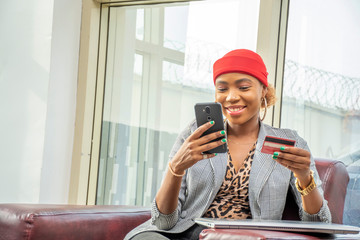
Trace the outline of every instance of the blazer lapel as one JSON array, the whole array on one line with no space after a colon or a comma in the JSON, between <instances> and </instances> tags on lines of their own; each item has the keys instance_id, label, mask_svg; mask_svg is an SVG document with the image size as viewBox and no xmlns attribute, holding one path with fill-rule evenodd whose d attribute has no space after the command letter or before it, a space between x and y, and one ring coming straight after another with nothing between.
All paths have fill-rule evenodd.
<instances>
[{"instance_id":1,"label":"blazer lapel","mask_svg":"<svg viewBox=\"0 0 360 240\"><path fill-rule=\"evenodd\" d=\"M218 192L225 177L226 168L227 164L227 158L228 154L226 153L222 153L213 158L210 158L209 160L213 175L213 186L211 186L211 192L201 215L201 216L205 213L216 196Z\"/></svg>"},{"instance_id":2,"label":"blazer lapel","mask_svg":"<svg viewBox=\"0 0 360 240\"><path fill-rule=\"evenodd\" d=\"M217 156L213 158L209 159L210 160L210 164L212 168L214 175L214 189L216 190L216 194L217 192L223 182L225 176L227 163L228 154L226 153L222 153Z\"/></svg>"},{"instance_id":3,"label":"blazer lapel","mask_svg":"<svg viewBox=\"0 0 360 240\"><path fill-rule=\"evenodd\" d=\"M228 152L219 154L215 157L210 159L210 163L213 169L214 173L215 184L216 194L223 182L225 177L227 164L228 160ZM227 132L227 121L224 121L224 127Z\"/></svg>"},{"instance_id":4,"label":"blazer lapel","mask_svg":"<svg viewBox=\"0 0 360 240\"><path fill-rule=\"evenodd\" d=\"M250 177L249 184L250 196L250 201L258 201L260 193L274 168L276 166L276 162L267 154L261 152L261 148L263 144L265 138L268 133L267 126L260 122L260 129L258 137L258 140L254 156L254 160L252 164Z\"/></svg>"}]
</instances>

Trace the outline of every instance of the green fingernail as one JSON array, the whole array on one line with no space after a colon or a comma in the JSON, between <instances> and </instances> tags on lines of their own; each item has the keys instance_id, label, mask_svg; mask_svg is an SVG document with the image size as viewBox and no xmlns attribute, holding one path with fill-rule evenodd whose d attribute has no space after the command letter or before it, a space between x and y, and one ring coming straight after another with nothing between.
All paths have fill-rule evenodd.
<instances>
[{"instance_id":1,"label":"green fingernail","mask_svg":"<svg viewBox=\"0 0 360 240\"><path fill-rule=\"evenodd\" d=\"M213 154L216 156L217 156L217 153Z\"/></svg>"},{"instance_id":2,"label":"green fingernail","mask_svg":"<svg viewBox=\"0 0 360 240\"><path fill-rule=\"evenodd\" d=\"M214 121L211 121L210 124L213 125L214 123Z\"/></svg>"},{"instance_id":3,"label":"green fingernail","mask_svg":"<svg viewBox=\"0 0 360 240\"><path fill-rule=\"evenodd\" d=\"M227 140L225 138L221 140L223 143L227 142Z\"/></svg>"},{"instance_id":4,"label":"green fingernail","mask_svg":"<svg viewBox=\"0 0 360 240\"><path fill-rule=\"evenodd\" d=\"M273 159L277 159L277 156L273 155L272 157Z\"/></svg>"},{"instance_id":5,"label":"green fingernail","mask_svg":"<svg viewBox=\"0 0 360 240\"><path fill-rule=\"evenodd\" d=\"M286 147L282 146L281 145L280 150L285 150L285 148Z\"/></svg>"},{"instance_id":6,"label":"green fingernail","mask_svg":"<svg viewBox=\"0 0 360 240\"><path fill-rule=\"evenodd\" d=\"M278 152L274 152L273 155L277 157L279 154Z\"/></svg>"},{"instance_id":7,"label":"green fingernail","mask_svg":"<svg viewBox=\"0 0 360 240\"><path fill-rule=\"evenodd\" d=\"M225 131L224 130L220 132L223 136L225 133Z\"/></svg>"}]
</instances>

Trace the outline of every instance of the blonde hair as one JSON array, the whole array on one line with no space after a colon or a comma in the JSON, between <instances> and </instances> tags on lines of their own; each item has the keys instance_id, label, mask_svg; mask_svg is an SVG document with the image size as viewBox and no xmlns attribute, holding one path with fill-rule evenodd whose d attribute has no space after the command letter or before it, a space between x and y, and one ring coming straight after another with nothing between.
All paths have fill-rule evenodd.
<instances>
[{"instance_id":1,"label":"blonde hair","mask_svg":"<svg viewBox=\"0 0 360 240\"><path fill-rule=\"evenodd\" d=\"M270 107L274 105L276 101L277 100L276 95L275 89L272 84L269 83L267 88L267 92L265 96L267 103L267 107ZM265 104L264 101L262 101L261 106L261 108L265 108Z\"/></svg>"}]
</instances>

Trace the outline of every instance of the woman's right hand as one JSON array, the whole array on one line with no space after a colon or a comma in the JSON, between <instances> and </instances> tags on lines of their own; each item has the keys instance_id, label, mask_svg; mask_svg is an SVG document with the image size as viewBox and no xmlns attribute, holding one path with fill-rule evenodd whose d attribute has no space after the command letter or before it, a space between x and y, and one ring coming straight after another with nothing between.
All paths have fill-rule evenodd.
<instances>
[{"instance_id":1,"label":"woman's right hand","mask_svg":"<svg viewBox=\"0 0 360 240\"><path fill-rule=\"evenodd\" d=\"M220 131L216 132L203 136L202 135L203 133L214 125L214 121L203 124L199 127L187 138L173 158L170 163L171 168L175 173L180 175L184 173L184 171L193 165L197 162L204 159L213 157L217 154L201 154L204 152L210 150L226 143L226 138L217 141L209 142L220 137L225 136L225 131Z\"/></svg>"}]
</instances>

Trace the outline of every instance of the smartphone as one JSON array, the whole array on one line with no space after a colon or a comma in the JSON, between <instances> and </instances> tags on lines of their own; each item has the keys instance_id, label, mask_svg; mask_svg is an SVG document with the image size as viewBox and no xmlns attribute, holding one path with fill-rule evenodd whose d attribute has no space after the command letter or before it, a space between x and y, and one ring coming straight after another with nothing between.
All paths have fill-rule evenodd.
<instances>
[{"instance_id":1,"label":"smartphone","mask_svg":"<svg viewBox=\"0 0 360 240\"><path fill-rule=\"evenodd\" d=\"M220 103L212 102L208 103L198 103L194 106L197 125L199 127L204 124L211 121L213 121L216 123L211 128L204 132L203 136L214 132L218 132L224 130L224 124L222 111L222 107ZM215 148L208 151L204 152L205 154L218 153L223 153L227 152L227 145L226 143L224 144L219 146ZM220 140L224 138L224 136L221 137L213 140L211 142Z\"/></svg>"}]
</instances>

